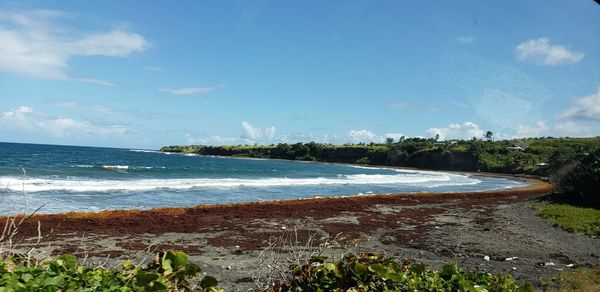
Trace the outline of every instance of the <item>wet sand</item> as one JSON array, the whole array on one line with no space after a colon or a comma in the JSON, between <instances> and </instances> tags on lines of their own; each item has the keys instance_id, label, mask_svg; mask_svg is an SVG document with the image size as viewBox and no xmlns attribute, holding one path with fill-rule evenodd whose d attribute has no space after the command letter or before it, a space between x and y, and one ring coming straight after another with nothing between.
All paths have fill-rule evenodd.
<instances>
[{"instance_id":1,"label":"wet sand","mask_svg":"<svg viewBox=\"0 0 600 292\"><path fill-rule=\"evenodd\" d=\"M21 246L33 245L39 220L44 238L39 249L51 254L68 252L97 261L103 258L143 257L148 250L173 248L186 251L194 261L204 265L204 270L222 280L228 290L244 291L255 288L249 279L260 269L259 256L272 240L295 230L302 245L312 234L315 246L335 237L327 251L339 254L348 251L376 251L429 264L435 267L450 262L456 262L466 269L510 273L518 279L536 283L555 274L559 269L568 269L566 265L589 266L599 263L600 239L571 234L551 226L544 220L535 216L530 201L554 191L550 183L523 177L531 184L527 187L495 191L456 193L424 193L358 196L250 203L182 208L167 208L147 210L109 211L94 213L71 213L33 216L20 228Z\"/></svg>"}]
</instances>

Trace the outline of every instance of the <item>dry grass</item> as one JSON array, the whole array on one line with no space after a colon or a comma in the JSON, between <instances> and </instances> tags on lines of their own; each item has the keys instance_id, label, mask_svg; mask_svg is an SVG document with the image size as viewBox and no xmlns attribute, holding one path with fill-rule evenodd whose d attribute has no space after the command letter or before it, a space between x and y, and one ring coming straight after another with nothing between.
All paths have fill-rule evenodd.
<instances>
[{"instance_id":1,"label":"dry grass","mask_svg":"<svg viewBox=\"0 0 600 292\"><path fill-rule=\"evenodd\" d=\"M290 281L293 276L290 272L290 267L297 266L301 266L309 262L310 258L322 256L326 253L334 259L337 259L333 245L337 245L336 239L340 234L332 238L328 236L317 238L319 234L315 232L309 232L304 236L300 234L298 228L296 227L292 230L282 232L279 237L270 237L268 246L262 250L259 256L259 267L255 275L252 277L258 290L262 291L270 288L278 283L284 283Z\"/></svg>"},{"instance_id":2,"label":"dry grass","mask_svg":"<svg viewBox=\"0 0 600 292\"><path fill-rule=\"evenodd\" d=\"M562 292L565 291L575 291L598 292L600 291L600 264L594 269L581 268L571 271L562 271L546 285L549 286L548 291Z\"/></svg>"}]
</instances>

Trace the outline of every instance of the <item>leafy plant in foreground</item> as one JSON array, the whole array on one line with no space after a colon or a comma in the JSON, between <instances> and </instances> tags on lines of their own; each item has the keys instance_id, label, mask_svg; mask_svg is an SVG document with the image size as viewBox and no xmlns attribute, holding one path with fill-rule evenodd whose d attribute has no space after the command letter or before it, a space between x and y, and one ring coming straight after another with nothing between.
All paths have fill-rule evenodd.
<instances>
[{"instance_id":1,"label":"leafy plant in foreground","mask_svg":"<svg viewBox=\"0 0 600 292\"><path fill-rule=\"evenodd\" d=\"M222 291L217 288L218 283L216 279L210 276L206 276L198 283L193 283L201 270L199 266L189 262L186 254L180 251L158 252L153 262L145 267L135 265L129 260L125 261L119 269L91 268L78 264L76 256L65 254L52 259L35 260L21 255L12 255L0 260L0 292L7 291L70 291L74 290L83 291Z\"/></svg>"},{"instance_id":2,"label":"leafy plant in foreground","mask_svg":"<svg viewBox=\"0 0 600 292\"><path fill-rule=\"evenodd\" d=\"M392 257L388 257L380 254L370 253L362 253L357 255L348 254L339 261L327 261L327 257L315 257L307 264L300 266L295 265L290 268L294 276L292 280L286 283L279 283L272 288L273 291L534 291L530 284L520 285L509 275L496 275L488 273L461 272L457 265L446 265L439 271L427 269L424 265L398 261Z\"/></svg>"}]
</instances>

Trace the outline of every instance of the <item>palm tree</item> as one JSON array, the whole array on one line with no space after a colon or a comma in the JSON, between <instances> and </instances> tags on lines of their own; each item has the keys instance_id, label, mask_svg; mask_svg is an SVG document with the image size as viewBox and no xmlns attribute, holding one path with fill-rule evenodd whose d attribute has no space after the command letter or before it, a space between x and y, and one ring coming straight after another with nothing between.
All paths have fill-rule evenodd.
<instances>
[{"instance_id":1,"label":"palm tree","mask_svg":"<svg viewBox=\"0 0 600 292\"><path fill-rule=\"evenodd\" d=\"M487 131L484 136L484 140L485 139L488 141L492 141L493 139L493 132L491 131Z\"/></svg>"}]
</instances>

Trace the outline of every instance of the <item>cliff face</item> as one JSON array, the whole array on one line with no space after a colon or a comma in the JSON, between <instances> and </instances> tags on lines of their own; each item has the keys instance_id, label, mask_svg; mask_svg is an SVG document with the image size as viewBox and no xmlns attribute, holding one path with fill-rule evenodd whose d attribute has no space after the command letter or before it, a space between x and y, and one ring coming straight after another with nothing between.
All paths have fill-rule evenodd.
<instances>
[{"instance_id":1,"label":"cliff face","mask_svg":"<svg viewBox=\"0 0 600 292\"><path fill-rule=\"evenodd\" d=\"M368 153L368 149L364 148L324 148L321 152L321 156L316 160L321 160L320 157L324 161L331 162L352 163L356 163L360 158L367 157Z\"/></svg>"},{"instance_id":2,"label":"cliff face","mask_svg":"<svg viewBox=\"0 0 600 292\"><path fill-rule=\"evenodd\" d=\"M429 151L427 152L418 152L410 156L407 162L407 166L418 168L463 171L475 171L479 170L479 165L477 157L469 152L446 151L434 152Z\"/></svg>"},{"instance_id":3,"label":"cliff face","mask_svg":"<svg viewBox=\"0 0 600 292\"><path fill-rule=\"evenodd\" d=\"M203 146L199 145L162 147L161 151L168 152L194 153L203 155L234 156L346 163L356 163L375 166L380 165L410 167L435 170L482 171L504 173L516 173L547 176L553 175L561 169L591 152L600 146L600 137L594 138L534 138L514 140L490 141L473 140L465 141L436 141L432 139L409 138L396 143L376 144L334 145L311 142L291 144L282 143L269 146ZM524 145L515 150L514 145Z\"/></svg>"},{"instance_id":4,"label":"cliff face","mask_svg":"<svg viewBox=\"0 0 600 292\"><path fill-rule=\"evenodd\" d=\"M471 152L460 151L440 150L417 151L410 154L404 150L382 147L321 147L317 148L311 147L214 147L197 146L199 147L164 147L162 151L193 153L203 155L226 156L234 156L296 160L308 160L325 162L348 163L355 163L371 165L401 166L437 170L477 171L480 167L476 156Z\"/></svg>"}]
</instances>

